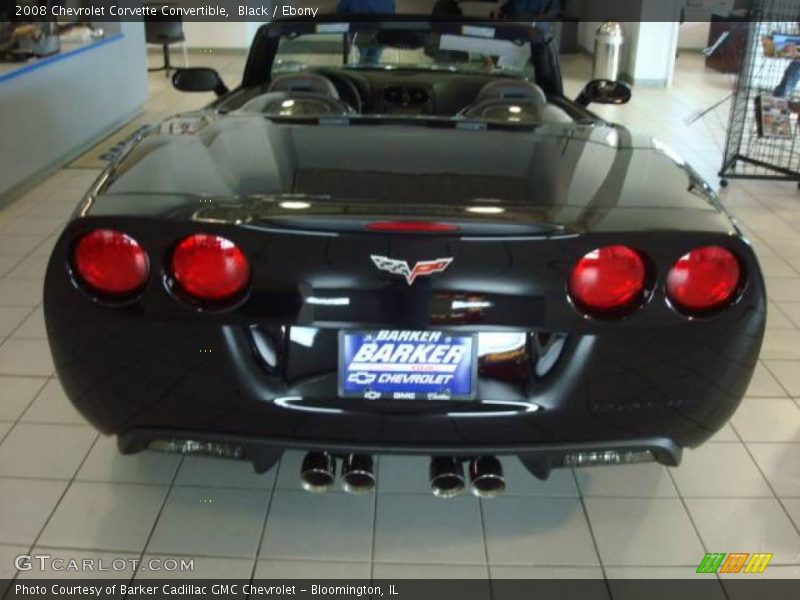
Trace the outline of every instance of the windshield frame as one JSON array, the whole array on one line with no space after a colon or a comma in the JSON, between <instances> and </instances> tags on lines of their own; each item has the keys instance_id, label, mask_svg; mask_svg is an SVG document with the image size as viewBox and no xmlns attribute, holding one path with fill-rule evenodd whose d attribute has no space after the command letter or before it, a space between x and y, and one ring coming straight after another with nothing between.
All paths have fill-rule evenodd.
<instances>
[{"instance_id":1,"label":"windshield frame","mask_svg":"<svg viewBox=\"0 0 800 600\"><path fill-rule=\"evenodd\" d=\"M268 23L260 27L255 37L246 63L242 84L244 88L265 85L270 81L281 38L324 32L359 33L375 33L381 30L401 29L427 31L442 34L464 35L464 27L470 27L491 29L496 39L530 43L531 63L535 77L534 81L550 96L563 96L563 87L556 45L551 34L528 25L516 23L495 22L478 19L462 19L458 21L434 21L428 16L396 15L391 19L382 14L379 20L373 15L350 15L344 20L341 15L322 15L313 21L294 19L279 20ZM509 76L510 72L497 72L495 76ZM346 64L340 68L348 69Z\"/></svg>"}]
</instances>

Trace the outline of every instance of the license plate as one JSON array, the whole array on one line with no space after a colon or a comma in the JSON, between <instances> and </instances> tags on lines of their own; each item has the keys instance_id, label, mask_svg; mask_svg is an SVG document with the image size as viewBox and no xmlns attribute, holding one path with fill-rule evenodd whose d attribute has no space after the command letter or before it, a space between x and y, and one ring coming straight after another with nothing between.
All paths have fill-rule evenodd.
<instances>
[{"instance_id":1,"label":"license plate","mask_svg":"<svg viewBox=\"0 0 800 600\"><path fill-rule=\"evenodd\" d=\"M370 399L447 400L465 400L475 398L477 366L477 348L474 335L432 331L377 330L373 331L342 331L339 335L339 392L341 397L354 397Z\"/></svg>"}]
</instances>

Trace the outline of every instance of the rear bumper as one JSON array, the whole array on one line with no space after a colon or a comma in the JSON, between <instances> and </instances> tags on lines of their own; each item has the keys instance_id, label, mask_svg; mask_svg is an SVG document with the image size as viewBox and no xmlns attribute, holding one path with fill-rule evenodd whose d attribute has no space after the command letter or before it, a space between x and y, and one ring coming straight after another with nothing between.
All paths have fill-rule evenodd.
<instances>
[{"instance_id":1,"label":"rear bumper","mask_svg":"<svg viewBox=\"0 0 800 600\"><path fill-rule=\"evenodd\" d=\"M546 354L532 365L532 379L523 387L483 377L476 401L375 401L337 398L335 367L293 378L264 371L258 354L247 342L247 329L191 320L151 322L132 315L107 319L92 306L92 317L70 318L64 312L47 320L57 371L70 399L87 419L105 433L118 434L138 430L188 431L205 440L218 434L253 440L280 447L384 451L405 450L428 454L440 447L445 452L521 454L541 447L664 438L681 447L696 446L712 436L729 419L742 399L756 364L760 344L762 316L751 311L733 328L725 323L701 323L689 334L686 327L612 330L600 334L566 336L556 358ZM335 361L336 347L324 341L337 335L327 330L316 339L317 356ZM301 362L313 367L312 357Z\"/></svg>"},{"instance_id":2,"label":"rear bumper","mask_svg":"<svg viewBox=\"0 0 800 600\"><path fill-rule=\"evenodd\" d=\"M149 449L165 450L190 454L220 455L210 447L226 451L226 457L250 461L257 472L265 472L275 464L283 452L290 449L325 452L335 455L382 453L389 454L471 457L476 455L476 447L448 446L379 446L355 443L303 443L290 439L270 439L194 431L150 428L129 430L118 435L118 447L123 454L133 454ZM670 466L680 465L683 449L667 438L654 437L632 440L617 440L593 442L512 446L500 445L480 447L478 455L518 456L529 471L544 480L552 469L573 466L578 455L613 452L618 455L619 461L610 461L606 464L626 464L625 456L650 452L653 461Z\"/></svg>"}]
</instances>

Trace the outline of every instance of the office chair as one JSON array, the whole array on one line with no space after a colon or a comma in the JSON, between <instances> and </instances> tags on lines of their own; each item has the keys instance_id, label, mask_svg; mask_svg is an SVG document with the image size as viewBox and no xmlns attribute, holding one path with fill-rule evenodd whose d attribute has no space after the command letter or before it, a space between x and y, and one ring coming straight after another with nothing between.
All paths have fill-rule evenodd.
<instances>
[{"instance_id":1,"label":"office chair","mask_svg":"<svg viewBox=\"0 0 800 600\"><path fill-rule=\"evenodd\" d=\"M184 60L184 66L188 68L188 53L185 35L183 30L181 17L170 17L168 21L160 14L156 16L144 16L146 44L161 45L163 51L164 63L161 67L151 68L147 71L165 71L165 75L169 76L170 72L176 70L176 67L172 66L170 58L170 45L178 43L182 44ZM159 12L162 4L158 4Z\"/></svg>"}]
</instances>

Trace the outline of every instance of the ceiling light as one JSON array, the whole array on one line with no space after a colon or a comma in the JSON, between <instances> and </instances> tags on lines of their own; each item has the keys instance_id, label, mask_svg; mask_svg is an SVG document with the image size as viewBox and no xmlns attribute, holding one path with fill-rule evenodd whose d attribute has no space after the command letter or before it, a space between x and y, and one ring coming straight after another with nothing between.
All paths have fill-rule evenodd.
<instances>
[{"instance_id":1,"label":"ceiling light","mask_svg":"<svg viewBox=\"0 0 800 600\"><path fill-rule=\"evenodd\" d=\"M284 201L279 204L280 207L285 209L292 210L304 210L310 208L311 204L307 202L295 201Z\"/></svg>"},{"instance_id":2,"label":"ceiling light","mask_svg":"<svg viewBox=\"0 0 800 600\"><path fill-rule=\"evenodd\" d=\"M505 212L505 209L501 207L491 206L475 206L466 208L466 211L477 214L500 214Z\"/></svg>"}]
</instances>

